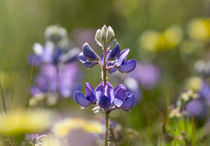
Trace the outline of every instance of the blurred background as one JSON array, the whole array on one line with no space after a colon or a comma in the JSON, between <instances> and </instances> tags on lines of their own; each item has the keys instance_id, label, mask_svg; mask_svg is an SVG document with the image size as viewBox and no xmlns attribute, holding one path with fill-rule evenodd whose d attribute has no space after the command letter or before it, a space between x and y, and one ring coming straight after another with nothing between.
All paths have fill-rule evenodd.
<instances>
[{"instance_id":1,"label":"blurred background","mask_svg":"<svg viewBox=\"0 0 210 146\"><path fill-rule=\"evenodd\" d=\"M98 48L94 40L94 36L97 29L102 27L104 24L112 26L121 49L130 48L130 53L128 57L135 59L139 62L135 73L131 73L125 78L134 78L138 85L138 102L135 108L128 112L119 111L112 113L111 118L126 128L131 128L138 133L132 145L156 145L163 127L162 124L166 122L168 110L175 105L181 93L192 88L197 88L199 82L203 76L197 73L195 67L195 63L199 60L209 61L210 53L209 49L210 31L210 0L173 0L175 1L164 0L93 0L0 0L0 75L3 88L7 98L6 103L8 108L24 107L27 103L27 99L30 94L31 66L28 60L28 55L33 52L32 48L35 42L45 44L44 31L50 25L59 25L63 27L68 31L68 35L73 44L81 49L82 45L87 42L97 51ZM55 105L50 108L73 115L92 115L91 110L87 111L81 110L74 100L63 98ZM82 90L84 90L84 83L89 82L95 87L101 81L100 76L100 67L88 70L78 61L82 74ZM204 127L208 121L208 115L197 119L198 129ZM116 85L118 80L115 76L108 78ZM196 80L192 83L188 83L193 76ZM33 76L37 75L37 70L33 69ZM129 145L129 140L121 144ZM133 82L126 81L130 86ZM124 83L123 77L120 77Z\"/></svg>"}]
</instances>

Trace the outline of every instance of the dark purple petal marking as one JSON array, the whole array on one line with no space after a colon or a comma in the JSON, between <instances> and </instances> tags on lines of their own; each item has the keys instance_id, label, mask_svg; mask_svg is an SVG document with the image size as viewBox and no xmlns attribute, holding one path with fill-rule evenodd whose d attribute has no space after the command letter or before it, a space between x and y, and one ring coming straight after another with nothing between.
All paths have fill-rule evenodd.
<instances>
[{"instance_id":1,"label":"dark purple petal marking","mask_svg":"<svg viewBox=\"0 0 210 146\"><path fill-rule=\"evenodd\" d=\"M97 57L96 53L92 50L88 44L89 43L85 43L83 46L83 50L82 48L83 52L83 54L87 59L92 60L96 60L97 58Z\"/></svg>"},{"instance_id":2,"label":"dark purple petal marking","mask_svg":"<svg viewBox=\"0 0 210 146\"><path fill-rule=\"evenodd\" d=\"M84 107L88 107L91 103L83 93L79 91L75 91L73 95L74 100L81 106Z\"/></svg>"},{"instance_id":3,"label":"dark purple petal marking","mask_svg":"<svg viewBox=\"0 0 210 146\"><path fill-rule=\"evenodd\" d=\"M120 72L128 73L134 70L136 66L136 60L132 59L127 61L122 65L118 67L120 68L118 68Z\"/></svg>"},{"instance_id":4,"label":"dark purple petal marking","mask_svg":"<svg viewBox=\"0 0 210 146\"><path fill-rule=\"evenodd\" d=\"M115 46L112 50L109 56L109 59L113 59L117 57L120 53L120 47L118 42L116 42Z\"/></svg>"},{"instance_id":5,"label":"dark purple petal marking","mask_svg":"<svg viewBox=\"0 0 210 146\"><path fill-rule=\"evenodd\" d=\"M100 99L98 104L99 104L100 107L106 110L109 109L110 105L111 105L111 101L110 98L104 95L102 95Z\"/></svg>"}]
</instances>

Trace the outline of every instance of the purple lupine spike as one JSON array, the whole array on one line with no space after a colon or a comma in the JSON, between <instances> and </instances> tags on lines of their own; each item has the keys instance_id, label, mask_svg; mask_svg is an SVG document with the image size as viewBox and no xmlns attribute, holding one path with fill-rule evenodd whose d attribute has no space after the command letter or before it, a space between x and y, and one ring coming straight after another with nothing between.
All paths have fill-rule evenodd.
<instances>
[{"instance_id":1,"label":"purple lupine spike","mask_svg":"<svg viewBox=\"0 0 210 146\"><path fill-rule=\"evenodd\" d=\"M118 42L116 42L115 46L112 50L109 56L109 59L115 59L120 53L120 47Z\"/></svg>"},{"instance_id":2,"label":"purple lupine spike","mask_svg":"<svg viewBox=\"0 0 210 146\"><path fill-rule=\"evenodd\" d=\"M92 50L88 44L89 43L85 43L83 46L83 50L82 48L84 57L88 59L89 60L97 60L97 56L95 52Z\"/></svg>"},{"instance_id":3,"label":"purple lupine spike","mask_svg":"<svg viewBox=\"0 0 210 146\"><path fill-rule=\"evenodd\" d=\"M73 95L74 100L81 106L83 107L87 107L91 105L91 101L87 99L87 95L86 97L82 92L78 91L75 91Z\"/></svg>"},{"instance_id":4,"label":"purple lupine spike","mask_svg":"<svg viewBox=\"0 0 210 146\"><path fill-rule=\"evenodd\" d=\"M136 102L136 99L135 94L131 93L127 92L129 93L126 93L126 97L124 102L123 103L120 108L126 111L128 111L135 106Z\"/></svg>"},{"instance_id":5,"label":"purple lupine spike","mask_svg":"<svg viewBox=\"0 0 210 146\"><path fill-rule=\"evenodd\" d=\"M79 56L78 57L78 58L83 65L88 68L92 68L94 66L99 62L95 61L88 61L85 57L82 52L81 52Z\"/></svg>"},{"instance_id":6,"label":"purple lupine spike","mask_svg":"<svg viewBox=\"0 0 210 146\"><path fill-rule=\"evenodd\" d=\"M119 84L114 90L115 97L114 100L114 104L118 107L120 107L123 103L125 99L126 95L126 89L125 85L121 84Z\"/></svg>"},{"instance_id":7,"label":"purple lupine spike","mask_svg":"<svg viewBox=\"0 0 210 146\"><path fill-rule=\"evenodd\" d=\"M96 99L95 97L95 93L94 89L91 84L87 82L85 86L86 86L86 94L87 98L91 103L95 103Z\"/></svg>"},{"instance_id":8,"label":"purple lupine spike","mask_svg":"<svg viewBox=\"0 0 210 146\"><path fill-rule=\"evenodd\" d=\"M125 62L125 63L120 66L119 67L119 71L121 72L128 73L134 70L136 66L136 60L132 59Z\"/></svg>"}]
</instances>

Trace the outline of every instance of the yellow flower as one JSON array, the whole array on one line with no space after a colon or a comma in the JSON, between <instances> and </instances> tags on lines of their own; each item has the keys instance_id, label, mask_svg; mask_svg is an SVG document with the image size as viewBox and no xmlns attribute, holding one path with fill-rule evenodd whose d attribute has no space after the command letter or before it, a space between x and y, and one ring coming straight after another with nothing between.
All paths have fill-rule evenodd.
<instances>
[{"instance_id":1,"label":"yellow flower","mask_svg":"<svg viewBox=\"0 0 210 146\"><path fill-rule=\"evenodd\" d=\"M11 111L6 114L1 114L0 117L0 134L5 135L9 134L14 135L18 134L31 133L35 133L40 132L44 130L48 127L50 123L51 115L48 111L40 110L33 110L25 111L22 109L18 109Z\"/></svg>"},{"instance_id":2,"label":"yellow flower","mask_svg":"<svg viewBox=\"0 0 210 146\"><path fill-rule=\"evenodd\" d=\"M182 31L180 27L176 26L172 26L170 27L164 31L165 32L160 33L156 31L148 31L144 32L140 38L140 42L141 48L142 48L148 51L160 51L169 50L176 47L180 42L182 39Z\"/></svg>"},{"instance_id":3,"label":"yellow flower","mask_svg":"<svg viewBox=\"0 0 210 146\"><path fill-rule=\"evenodd\" d=\"M199 41L206 41L210 39L210 19L208 18L199 18L201 19L196 19L191 22L190 23L188 27L188 33L191 38L196 40Z\"/></svg>"},{"instance_id":4,"label":"yellow flower","mask_svg":"<svg viewBox=\"0 0 210 146\"><path fill-rule=\"evenodd\" d=\"M70 133L74 130L79 129L81 129L87 132L94 133L96 134L103 133L104 129L103 124L99 122L94 120L88 120L80 118L68 118L66 119L65 119L56 123L53 128L53 132L55 135L56 136L60 137L64 137Z\"/></svg>"},{"instance_id":5,"label":"yellow flower","mask_svg":"<svg viewBox=\"0 0 210 146\"><path fill-rule=\"evenodd\" d=\"M189 79L188 80L186 83L186 88L189 89L193 90L194 91L199 91L200 90L202 86L202 82L201 78L197 77L192 77Z\"/></svg>"}]
</instances>

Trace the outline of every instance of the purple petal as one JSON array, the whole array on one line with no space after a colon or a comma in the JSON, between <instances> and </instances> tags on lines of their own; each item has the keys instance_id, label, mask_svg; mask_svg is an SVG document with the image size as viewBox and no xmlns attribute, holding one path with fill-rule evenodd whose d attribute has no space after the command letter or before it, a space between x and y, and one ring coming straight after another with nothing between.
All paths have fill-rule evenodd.
<instances>
[{"instance_id":1,"label":"purple petal","mask_svg":"<svg viewBox=\"0 0 210 146\"><path fill-rule=\"evenodd\" d=\"M92 60L96 60L97 58L96 53L92 50L88 44L89 43L85 43L83 46L83 53L86 58Z\"/></svg>"},{"instance_id":2,"label":"purple petal","mask_svg":"<svg viewBox=\"0 0 210 146\"><path fill-rule=\"evenodd\" d=\"M204 113L204 107L205 107L203 103L198 100L193 100L187 104L186 109L189 115L192 116L196 116L196 117L204 115L205 111Z\"/></svg>"},{"instance_id":3,"label":"purple petal","mask_svg":"<svg viewBox=\"0 0 210 146\"><path fill-rule=\"evenodd\" d=\"M136 103L136 99L135 94L127 93L126 98L124 102L121 107L121 109L125 110L126 111L127 111L134 107Z\"/></svg>"},{"instance_id":4,"label":"purple petal","mask_svg":"<svg viewBox=\"0 0 210 146\"><path fill-rule=\"evenodd\" d=\"M78 65L75 63L71 63L67 64L63 66L59 67L59 75L58 73L59 90L62 95L62 96L67 97L73 96L72 95L74 90L75 91L79 91L74 89L76 88L74 87L78 87L78 84L76 84L76 81L81 77L80 74Z\"/></svg>"},{"instance_id":5,"label":"purple petal","mask_svg":"<svg viewBox=\"0 0 210 146\"><path fill-rule=\"evenodd\" d=\"M88 68L92 68L94 66L99 62L95 61L89 61L84 57L83 53L80 53L79 57L78 57L80 61L84 66Z\"/></svg>"},{"instance_id":6,"label":"purple petal","mask_svg":"<svg viewBox=\"0 0 210 146\"><path fill-rule=\"evenodd\" d=\"M111 102L110 98L104 95L103 94L100 98L99 103L98 103L100 107L106 110L107 108L108 110L111 104Z\"/></svg>"},{"instance_id":7,"label":"purple petal","mask_svg":"<svg viewBox=\"0 0 210 146\"><path fill-rule=\"evenodd\" d=\"M128 54L130 50L131 49L125 49L121 51L118 57L118 61L114 64L119 67L121 64L122 66L122 64L127 58Z\"/></svg>"},{"instance_id":8,"label":"purple petal","mask_svg":"<svg viewBox=\"0 0 210 146\"><path fill-rule=\"evenodd\" d=\"M119 84L114 90L115 97L114 100L114 104L118 107L120 107L123 103L124 99L125 101L126 93L126 89L125 85L121 84Z\"/></svg>"},{"instance_id":9,"label":"purple petal","mask_svg":"<svg viewBox=\"0 0 210 146\"><path fill-rule=\"evenodd\" d=\"M106 86L104 86L104 82L103 81L97 86L95 92L96 90L96 95L97 101L100 101L100 96L104 95L108 97L109 99L110 97L111 104L113 102L114 98L114 91L111 83L110 82L106 82Z\"/></svg>"},{"instance_id":10,"label":"purple petal","mask_svg":"<svg viewBox=\"0 0 210 146\"><path fill-rule=\"evenodd\" d=\"M91 103L83 93L79 91L75 91L73 95L74 99L80 106L84 107L88 107Z\"/></svg>"},{"instance_id":11,"label":"purple petal","mask_svg":"<svg viewBox=\"0 0 210 146\"><path fill-rule=\"evenodd\" d=\"M95 93L94 89L91 84L87 82L86 85L86 91L87 99L92 103L94 103L96 100Z\"/></svg>"},{"instance_id":12,"label":"purple petal","mask_svg":"<svg viewBox=\"0 0 210 146\"><path fill-rule=\"evenodd\" d=\"M112 50L109 56L110 59L114 59L116 57L120 54L120 47L118 42L116 42L115 46Z\"/></svg>"},{"instance_id":13,"label":"purple petal","mask_svg":"<svg viewBox=\"0 0 210 146\"><path fill-rule=\"evenodd\" d=\"M134 70L136 66L136 60L132 59L127 61L125 63L119 67L119 71L122 72L126 73L130 72Z\"/></svg>"}]
</instances>

